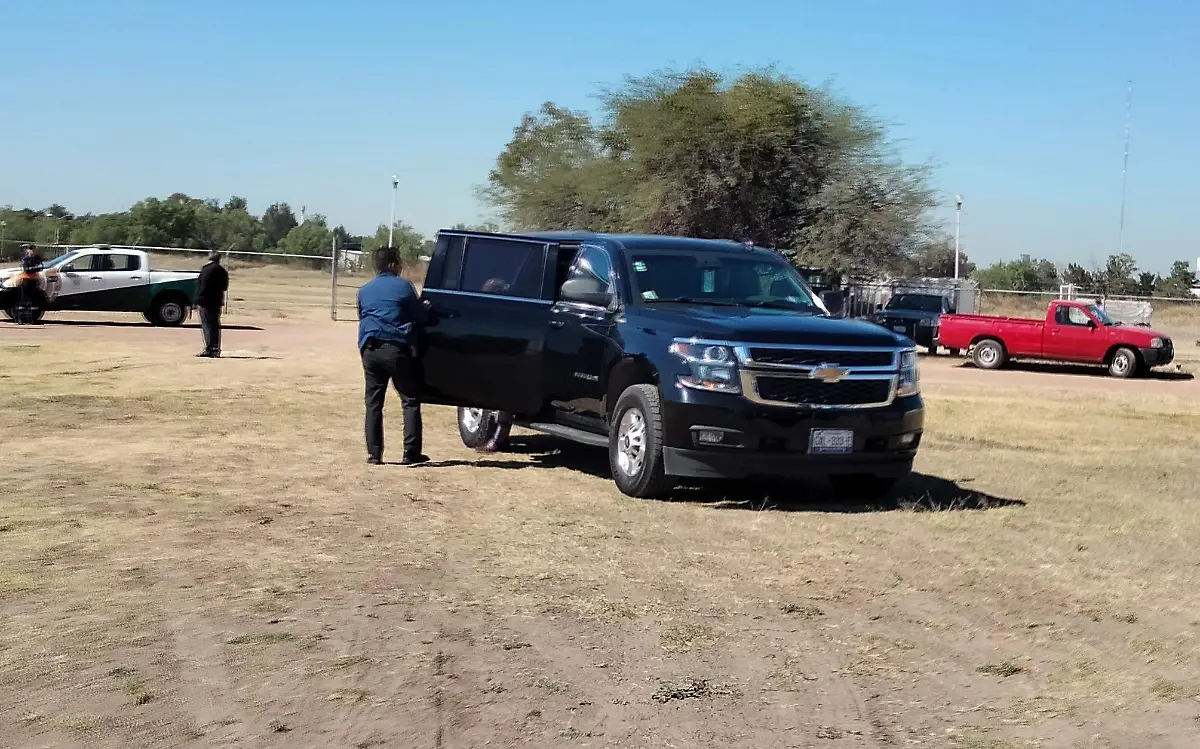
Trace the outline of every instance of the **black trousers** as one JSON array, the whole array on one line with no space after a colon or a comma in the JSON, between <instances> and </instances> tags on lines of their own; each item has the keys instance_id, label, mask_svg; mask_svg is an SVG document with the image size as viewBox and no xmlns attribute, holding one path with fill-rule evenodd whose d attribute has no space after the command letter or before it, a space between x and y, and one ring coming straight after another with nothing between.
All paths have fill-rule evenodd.
<instances>
[{"instance_id":1,"label":"black trousers","mask_svg":"<svg viewBox=\"0 0 1200 749\"><path fill-rule=\"evenodd\" d=\"M404 427L404 456L416 456L421 454L423 433L420 396L422 383L421 363L408 348L389 343L376 344L372 341L361 352L365 378L365 439L369 457L382 458L384 446L383 409L389 383L393 385L400 396L403 411Z\"/></svg>"},{"instance_id":2,"label":"black trousers","mask_svg":"<svg viewBox=\"0 0 1200 749\"><path fill-rule=\"evenodd\" d=\"M201 326L205 347L205 351L211 354L219 354L221 350L221 307L201 307L199 313Z\"/></svg>"}]
</instances>

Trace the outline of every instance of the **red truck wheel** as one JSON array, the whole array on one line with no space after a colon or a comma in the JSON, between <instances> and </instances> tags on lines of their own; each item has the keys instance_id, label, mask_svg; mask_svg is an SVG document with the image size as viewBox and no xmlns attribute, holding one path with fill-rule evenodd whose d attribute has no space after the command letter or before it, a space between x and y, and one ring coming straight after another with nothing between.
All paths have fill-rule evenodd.
<instances>
[{"instance_id":1,"label":"red truck wheel","mask_svg":"<svg viewBox=\"0 0 1200 749\"><path fill-rule=\"evenodd\" d=\"M976 344L973 353L973 362L977 368L989 370L994 370L1003 367L1007 360L1007 354L1002 343L993 339L987 339Z\"/></svg>"},{"instance_id":2,"label":"red truck wheel","mask_svg":"<svg viewBox=\"0 0 1200 749\"><path fill-rule=\"evenodd\" d=\"M1136 374L1139 368L1139 364L1137 354L1131 349L1122 347L1115 351L1109 365L1109 371L1112 376L1119 378L1131 378Z\"/></svg>"}]
</instances>

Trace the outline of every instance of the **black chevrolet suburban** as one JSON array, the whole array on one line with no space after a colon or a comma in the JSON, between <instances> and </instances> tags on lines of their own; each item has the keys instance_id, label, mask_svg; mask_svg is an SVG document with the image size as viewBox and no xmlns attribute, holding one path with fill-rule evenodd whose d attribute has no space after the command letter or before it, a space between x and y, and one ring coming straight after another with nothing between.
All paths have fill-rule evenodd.
<instances>
[{"instance_id":1,"label":"black chevrolet suburban","mask_svg":"<svg viewBox=\"0 0 1200 749\"><path fill-rule=\"evenodd\" d=\"M627 496L650 497L670 490L678 479L828 476L839 495L865 498L885 494L896 480L910 473L924 424L917 359L912 342L869 322L835 319L787 261L775 251L730 241L654 236L556 232L517 235L445 230L439 232L422 294L431 308L424 358L427 402L457 406L460 435L467 446L486 451L502 450L512 425L607 449L614 482Z\"/></svg>"}]
</instances>

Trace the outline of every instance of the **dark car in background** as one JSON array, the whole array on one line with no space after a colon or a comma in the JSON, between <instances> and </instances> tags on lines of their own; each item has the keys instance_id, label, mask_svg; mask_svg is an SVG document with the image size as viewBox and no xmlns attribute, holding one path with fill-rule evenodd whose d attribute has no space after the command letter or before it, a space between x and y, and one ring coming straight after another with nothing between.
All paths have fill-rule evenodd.
<instances>
[{"instance_id":1,"label":"dark car in background","mask_svg":"<svg viewBox=\"0 0 1200 749\"><path fill-rule=\"evenodd\" d=\"M943 295L931 293L902 292L894 295L882 309L876 311L872 316L873 321L893 332L905 336L919 345L927 348L930 354L936 354L940 345L939 330L941 317L954 311L948 299ZM958 349L950 349L951 356L960 354Z\"/></svg>"}]
</instances>

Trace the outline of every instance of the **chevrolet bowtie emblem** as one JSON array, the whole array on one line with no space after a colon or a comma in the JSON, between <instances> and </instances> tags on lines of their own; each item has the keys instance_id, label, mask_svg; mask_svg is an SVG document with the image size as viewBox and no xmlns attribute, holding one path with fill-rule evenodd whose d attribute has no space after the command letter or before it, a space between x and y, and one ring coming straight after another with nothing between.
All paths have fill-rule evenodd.
<instances>
[{"instance_id":1,"label":"chevrolet bowtie emblem","mask_svg":"<svg viewBox=\"0 0 1200 749\"><path fill-rule=\"evenodd\" d=\"M849 374L849 370L841 368L834 364L824 363L809 372L809 376L814 379L818 379L826 383L831 384L841 381Z\"/></svg>"}]
</instances>

